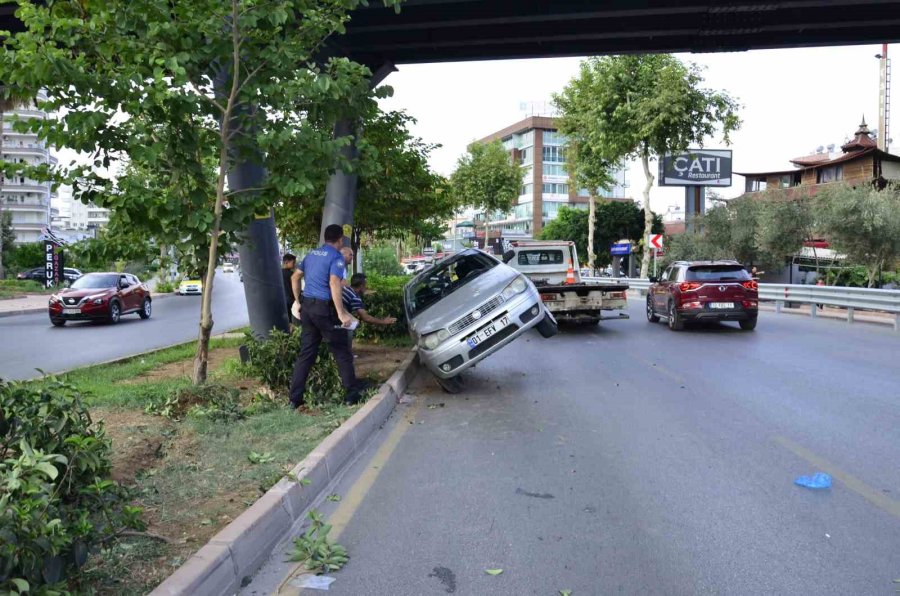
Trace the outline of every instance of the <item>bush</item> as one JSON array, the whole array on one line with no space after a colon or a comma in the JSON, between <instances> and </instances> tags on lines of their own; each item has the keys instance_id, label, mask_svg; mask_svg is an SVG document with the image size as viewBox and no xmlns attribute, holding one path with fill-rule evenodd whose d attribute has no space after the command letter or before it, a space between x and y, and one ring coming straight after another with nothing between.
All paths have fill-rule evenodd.
<instances>
[{"instance_id":1,"label":"bush","mask_svg":"<svg viewBox=\"0 0 900 596\"><path fill-rule=\"evenodd\" d=\"M299 353L301 331L298 329L289 334L274 329L267 340L258 340L248 333L246 345L248 349L249 357L248 369L251 375L262 382L277 395L287 398L290 386L294 364ZM320 347L318 357L309 375L304 402L310 406L334 404L342 403L344 392L336 364L324 342Z\"/></svg>"},{"instance_id":2,"label":"bush","mask_svg":"<svg viewBox=\"0 0 900 596\"><path fill-rule=\"evenodd\" d=\"M110 445L101 427L93 424L77 390L73 387L57 381L50 381L39 386L0 382L0 593L48 593L65 588L64 580L71 579L85 563L90 549L114 537L125 527L141 529L139 508L127 506L128 492L110 479Z\"/></svg>"},{"instance_id":3,"label":"bush","mask_svg":"<svg viewBox=\"0 0 900 596\"><path fill-rule=\"evenodd\" d=\"M403 274L403 270L398 260L394 250L388 246L376 246L364 252L364 271L368 274L384 276L398 276Z\"/></svg>"},{"instance_id":4,"label":"bush","mask_svg":"<svg viewBox=\"0 0 900 596\"><path fill-rule=\"evenodd\" d=\"M362 323L355 333L355 337L376 342L386 338L400 338L408 336L406 317L403 298L403 287L410 278L403 276L389 276L367 275L367 285L368 293L362 298L367 312L376 317L382 318L390 316L397 318L396 324L385 327Z\"/></svg>"},{"instance_id":5,"label":"bush","mask_svg":"<svg viewBox=\"0 0 900 596\"><path fill-rule=\"evenodd\" d=\"M171 293L175 291L176 287L172 282L168 281L163 281L156 284L155 289L156 293Z\"/></svg>"}]
</instances>

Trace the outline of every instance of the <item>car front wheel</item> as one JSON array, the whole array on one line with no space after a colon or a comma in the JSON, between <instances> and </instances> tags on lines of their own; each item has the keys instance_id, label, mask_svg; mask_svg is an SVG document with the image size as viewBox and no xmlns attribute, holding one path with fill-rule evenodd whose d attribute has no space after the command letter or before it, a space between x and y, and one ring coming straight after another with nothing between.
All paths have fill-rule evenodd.
<instances>
[{"instance_id":1,"label":"car front wheel","mask_svg":"<svg viewBox=\"0 0 900 596\"><path fill-rule=\"evenodd\" d=\"M549 338L555 336L558 332L558 326L557 322L551 313L546 311L544 317L536 326L537 330L541 334L543 338Z\"/></svg>"},{"instance_id":2,"label":"car front wheel","mask_svg":"<svg viewBox=\"0 0 900 596\"><path fill-rule=\"evenodd\" d=\"M152 307L150 298L145 298L141 309L138 313L141 319L149 319L152 313Z\"/></svg>"},{"instance_id":3,"label":"car front wheel","mask_svg":"<svg viewBox=\"0 0 900 596\"><path fill-rule=\"evenodd\" d=\"M121 315L121 309L119 303L115 301L110 302L108 318L109 323L114 324L118 323L120 319Z\"/></svg>"},{"instance_id":4,"label":"car front wheel","mask_svg":"<svg viewBox=\"0 0 900 596\"><path fill-rule=\"evenodd\" d=\"M647 320L652 323L657 323L659 320L659 316L655 314L653 306L652 298L648 295L646 303L646 310Z\"/></svg>"}]
</instances>

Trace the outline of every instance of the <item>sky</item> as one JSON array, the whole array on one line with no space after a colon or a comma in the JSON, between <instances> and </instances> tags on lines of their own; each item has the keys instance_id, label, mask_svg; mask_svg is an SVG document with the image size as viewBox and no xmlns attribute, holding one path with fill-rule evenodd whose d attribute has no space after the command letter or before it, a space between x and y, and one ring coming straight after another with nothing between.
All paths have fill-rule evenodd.
<instances>
[{"instance_id":1,"label":"sky","mask_svg":"<svg viewBox=\"0 0 900 596\"><path fill-rule=\"evenodd\" d=\"M863 115L872 130L878 123L879 45L678 55L683 61L692 61L706 68L705 87L728 92L741 103L742 128L731 138L735 171L753 172L791 168L789 159L815 152L817 146L840 145L855 132ZM404 110L418 120L412 131L426 141L443 145L432 154L431 166L441 174L449 175L468 144L531 115L520 110L521 103L549 103L552 93L560 91L577 72L580 58L563 58L438 64L403 65L384 82L395 90L392 97L382 101L383 109ZM650 207L663 213L669 205L683 205L684 189L653 187ZM640 201L645 180L640 164L630 164L630 196ZM726 199L743 193L744 178L735 177L733 187L717 189ZM900 122L895 120L891 136L898 140L891 152L900 154ZM706 148L726 148L721 139L709 139ZM888 54L900 58L898 45L891 47ZM895 98L893 107L900 108Z\"/></svg>"}]
</instances>

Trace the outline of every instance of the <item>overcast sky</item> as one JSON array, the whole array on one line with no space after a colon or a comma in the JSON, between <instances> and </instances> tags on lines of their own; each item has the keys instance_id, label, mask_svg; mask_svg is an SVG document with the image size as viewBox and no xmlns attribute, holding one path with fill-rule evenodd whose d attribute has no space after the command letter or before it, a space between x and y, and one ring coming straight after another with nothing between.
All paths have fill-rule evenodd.
<instances>
[{"instance_id":1,"label":"overcast sky","mask_svg":"<svg viewBox=\"0 0 900 596\"><path fill-rule=\"evenodd\" d=\"M880 45L842 47L754 51L734 53L680 55L681 59L705 66L706 86L730 93L742 103L743 128L733 136L734 170L750 172L790 168L788 159L814 152L816 147L843 143L856 129L863 114L871 129L878 126L878 61L874 56L882 50ZM577 72L579 58L567 58L439 64L403 65L384 82L395 88L393 97L382 102L384 109L405 110L419 121L413 132L427 141L443 145L433 154L432 165L437 171L448 175L468 144L530 115L520 111L521 102L549 102L552 93L561 90ZM683 204L683 188L653 188L650 202L655 211L664 211L668 205ZM631 195L640 200L644 181L642 169L633 164L630 169ZM725 198L741 194L744 180L738 176L731 188L720 189ZM899 139L891 153L897 153L900 142L900 122L894 122L892 137ZM709 148L724 146L719 138L706 143Z\"/></svg>"}]
</instances>

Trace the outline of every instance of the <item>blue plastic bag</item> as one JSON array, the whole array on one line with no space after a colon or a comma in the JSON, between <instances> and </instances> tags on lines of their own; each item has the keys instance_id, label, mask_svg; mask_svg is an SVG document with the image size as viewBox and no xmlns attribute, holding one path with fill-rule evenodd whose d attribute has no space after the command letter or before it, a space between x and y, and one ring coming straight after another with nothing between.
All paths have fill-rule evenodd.
<instances>
[{"instance_id":1,"label":"blue plastic bag","mask_svg":"<svg viewBox=\"0 0 900 596\"><path fill-rule=\"evenodd\" d=\"M794 482L796 485L813 489L823 489L830 488L832 484L832 479L830 475L821 472L817 472L811 476L799 476Z\"/></svg>"}]
</instances>

